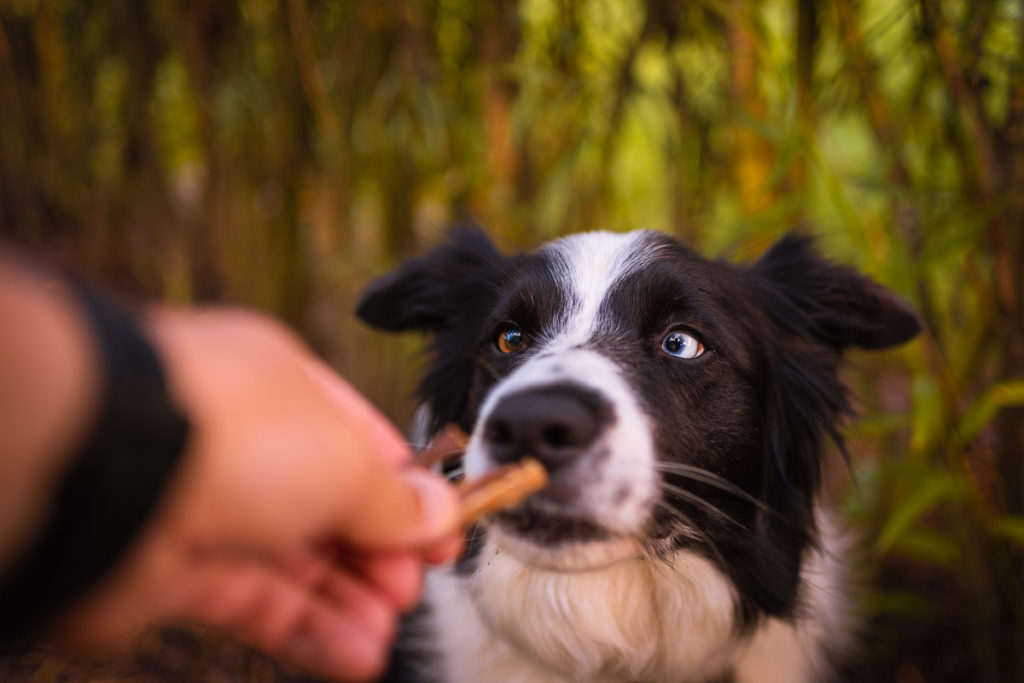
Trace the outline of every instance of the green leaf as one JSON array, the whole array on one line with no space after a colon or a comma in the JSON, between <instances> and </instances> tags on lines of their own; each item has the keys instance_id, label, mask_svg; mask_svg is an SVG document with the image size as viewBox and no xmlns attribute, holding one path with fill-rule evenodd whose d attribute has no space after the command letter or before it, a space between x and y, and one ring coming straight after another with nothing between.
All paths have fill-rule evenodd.
<instances>
[{"instance_id":1,"label":"green leaf","mask_svg":"<svg viewBox=\"0 0 1024 683\"><path fill-rule=\"evenodd\" d=\"M1006 540L1019 545L1024 546L1024 517L1016 516L1004 516L998 518L994 521L990 530L993 536Z\"/></svg>"},{"instance_id":2,"label":"green leaf","mask_svg":"<svg viewBox=\"0 0 1024 683\"><path fill-rule=\"evenodd\" d=\"M937 472L923 481L899 506L894 509L875 544L875 550L882 554L890 552L920 517L943 501L962 499L966 488L961 479L950 473Z\"/></svg>"},{"instance_id":3,"label":"green leaf","mask_svg":"<svg viewBox=\"0 0 1024 683\"><path fill-rule=\"evenodd\" d=\"M895 543L892 552L925 561L931 564L949 567L953 565L962 558L961 547L942 532L921 528L907 530Z\"/></svg>"},{"instance_id":4,"label":"green leaf","mask_svg":"<svg viewBox=\"0 0 1024 683\"><path fill-rule=\"evenodd\" d=\"M995 384L991 387L969 408L960 422L959 431L962 438L966 441L973 439L996 415L1001 408L1012 406L1024 406L1024 380L1010 380Z\"/></svg>"},{"instance_id":5,"label":"green leaf","mask_svg":"<svg viewBox=\"0 0 1024 683\"><path fill-rule=\"evenodd\" d=\"M926 597L909 591L888 590L870 595L865 600L867 607L871 613L899 617L912 617L917 618L932 617L937 611L932 601Z\"/></svg>"}]
</instances>

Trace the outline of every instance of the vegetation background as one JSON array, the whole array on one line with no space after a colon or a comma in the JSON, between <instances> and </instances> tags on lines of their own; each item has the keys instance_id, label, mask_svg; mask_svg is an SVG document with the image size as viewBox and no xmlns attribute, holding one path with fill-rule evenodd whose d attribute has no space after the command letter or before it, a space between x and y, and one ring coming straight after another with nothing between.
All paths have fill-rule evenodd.
<instances>
[{"instance_id":1,"label":"vegetation background","mask_svg":"<svg viewBox=\"0 0 1024 683\"><path fill-rule=\"evenodd\" d=\"M707 254L751 261L784 231L800 225L819 236L824 253L862 269L914 302L929 328L917 342L881 356L853 355L849 379L859 397L861 418L847 430L854 472L837 467L830 486L863 539L866 577L864 651L846 675L854 681L1024 681L1024 33L1022 0L349 0L110 0L0 0L0 237L40 252L118 292L172 303L229 302L255 306L288 319L320 353L401 424L408 420L420 340L373 335L352 320L352 300L369 279L440 239L450 222L472 214L505 249L527 249L567 231L647 227L672 233ZM151 659L188 658L208 654L200 639L151 644ZM6 672L44 681L75 677L60 663L39 659ZM217 649L219 679L274 680L273 670L240 666Z\"/></svg>"}]
</instances>

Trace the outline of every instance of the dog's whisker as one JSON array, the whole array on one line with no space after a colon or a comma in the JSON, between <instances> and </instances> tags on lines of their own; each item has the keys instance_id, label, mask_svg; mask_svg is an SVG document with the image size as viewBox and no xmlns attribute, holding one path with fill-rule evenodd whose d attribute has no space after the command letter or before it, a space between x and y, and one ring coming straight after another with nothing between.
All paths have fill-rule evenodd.
<instances>
[{"instance_id":1,"label":"dog's whisker","mask_svg":"<svg viewBox=\"0 0 1024 683\"><path fill-rule=\"evenodd\" d=\"M717 560L725 565L725 559L719 547L711 536L682 511L659 499L655 504L667 512L670 518L675 518L681 522L686 533L696 540L705 544L715 556ZM833 597L842 597L842 594L826 589L809 578L804 578L805 582L812 588ZM762 562L775 566L783 566L778 557L768 553L757 552ZM739 523L729 518L733 523Z\"/></svg>"},{"instance_id":2,"label":"dog's whisker","mask_svg":"<svg viewBox=\"0 0 1024 683\"><path fill-rule=\"evenodd\" d=\"M708 485L736 496L766 511L770 509L765 503L726 479L703 468L681 463L665 462L656 462L655 468L666 473L679 475Z\"/></svg>"},{"instance_id":3,"label":"dog's whisker","mask_svg":"<svg viewBox=\"0 0 1024 683\"><path fill-rule=\"evenodd\" d=\"M712 512L724 519L742 528L747 528L743 524L727 513L708 501L698 495L677 486L664 482L660 482L661 488L676 496Z\"/></svg>"},{"instance_id":4,"label":"dog's whisker","mask_svg":"<svg viewBox=\"0 0 1024 683\"><path fill-rule=\"evenodd\" d=\"M654 503L663 510L668 513L669 518L682 523L683 527L688 535L700 538L702 540L708 540L706 534L686 513L663 500L658 500Z\"/></svg>"},{"instance_id":5,"label":"dog's whisker","mask_svg":"<svg viewBox=\"0 0 1024 683\"><path fill-rule=\"evenodd\" d=\"M469 531L465 537L465 541L466 547L471 547L485 534L485 530L482 524L476 523L470 526Z\"/></svg>"},{"instance_id":6,"label":"dog's whisker","mask_svg":"<svg viewBox=\"0 0 1024 683\"><path fill-rule=\"evenodd\" d=\"M788 527L793 528L798 528L770 506L722 477L704 469L695 466L678 463L660 462L655 464L655 468L667 474L674 474L697 481L701 482L729 493L733 494L754 505L759 509L775 517L778 522Z\"/></svg>"},{"instance_id":7,"label":"dog's whisker","mask_svg":"<svg viewBox=\"0 0 1024 683\"><path fill-rule=\"evenodd\" d=\"M662 500L658 500L655 504L669 513L670 518L675 518L683 523L687 532L708 546L720 562L724 562L724 557L713 538L703 530L687 515L682 511Z\"/></svg>"}]
</instances>

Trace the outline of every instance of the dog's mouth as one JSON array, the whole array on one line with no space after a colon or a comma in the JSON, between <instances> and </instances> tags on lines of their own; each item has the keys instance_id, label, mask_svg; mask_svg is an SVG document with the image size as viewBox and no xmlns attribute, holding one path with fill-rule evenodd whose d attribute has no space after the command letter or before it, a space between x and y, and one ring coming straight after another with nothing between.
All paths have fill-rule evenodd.
<instances>
[{"instance_id":1,"label":"dog's mouth","mask_svg":"<svg viewBox=\"0 0 1024 683\"><path fill-rule=\"evenodd\" d=\"M580 455L577 463L549 471L548 486L516 505L496 512L488 518L488 531L509 554L524 563L537 568L560 571L584 571L597 569L625 560L645 555L648 513L623 510L624 504L637 496L631 487L634 482L611 476L602 466L612 455L602 447Z\"/></svg>"},{"instance_id":2,"label":"dog's mouth","mask_svg":"<svg viewBox=\"0 0 1024 683\"><path fill-rule=\"evenodd\" d=\"M583 543L608 539L611 534L604 528L588 519L560 512L553 512L541 509L538 505L528 502L515 508L503 511L495 515L494 521L508 533L514 534L530 540L538 545L555 547L572 543Z\"/></svg>"},{"instance_id":3,"label":"dog's mouth","mask_svg":"<svg viewBox=\"0 0 1024 683\"><path fill-rule=\"evenodd\" d=\"M643 555L643 542L634 536L614 532L590 519L528 500L517 507L499 512L491 518L490 530L504 549L522 562L538 568L559 571L584 571L596 569Z\"/></svg>"}]
</instances>

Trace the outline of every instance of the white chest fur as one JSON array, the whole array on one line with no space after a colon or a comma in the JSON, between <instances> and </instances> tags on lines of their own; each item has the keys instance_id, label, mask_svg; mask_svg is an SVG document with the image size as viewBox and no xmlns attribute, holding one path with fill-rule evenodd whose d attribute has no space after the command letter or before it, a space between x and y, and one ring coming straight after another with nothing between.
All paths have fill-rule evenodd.
<instances>
[{"instance_id":1,"label":"white chest fur","mask_svg":"<svg viewBox=\"0 0 1024 683\"><path fill-rule=\"evenodd\" d=\"M462 578L451 573L435 574L430 580L431 601L446 660L446 681L663 681L702 680L721 672L735 657L740 644L733 627L734 597L729 583L705 560L690 553L679 553L672 563L633 559L588 572L555 572L535 570L512 558L492 541L485 545L477 572Z\"/></svg>"},{"instance_id":2,"label":"white chest fur","mask_svg":"<svg viewBox=\"0 0 1024 683\"><path fill-rule=\"evenodd\" d=\"M702 682L732 671L739 683L802 683L822 675L822 642L839 645L848 631L835 555L812 553L805 564L806 587L802 617L794 624L768 619L743 636L735 628L735 596L731 584L711 563L694 553L680 552L669 561L631 560L588 572L557 572L538 570L522 564L491 540L484 546L476 573L462 577L448 570L428 576L428 598L431 606L433 637L438 639L445 665L440 679L454 683L672 682Z\"/></svg>"}]
</instances>

